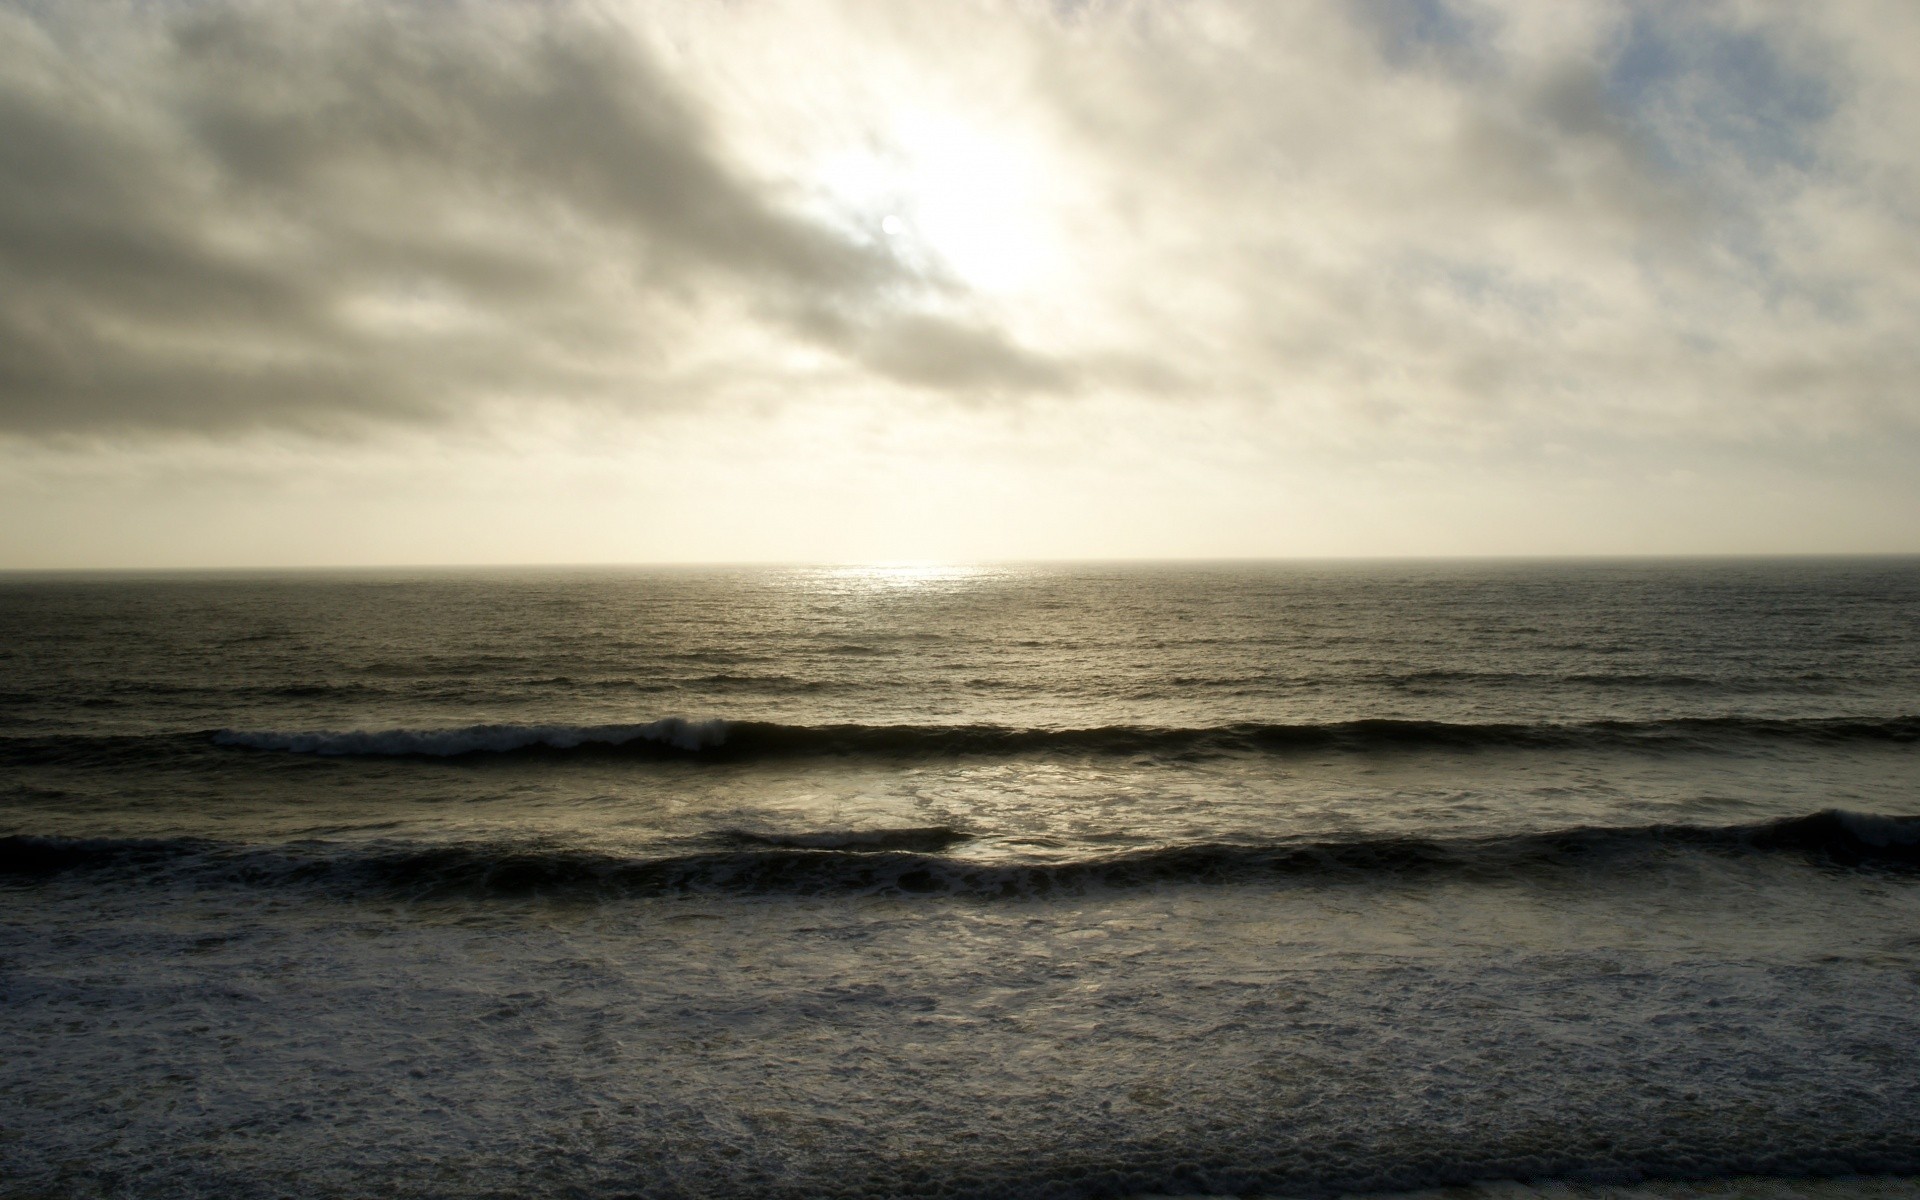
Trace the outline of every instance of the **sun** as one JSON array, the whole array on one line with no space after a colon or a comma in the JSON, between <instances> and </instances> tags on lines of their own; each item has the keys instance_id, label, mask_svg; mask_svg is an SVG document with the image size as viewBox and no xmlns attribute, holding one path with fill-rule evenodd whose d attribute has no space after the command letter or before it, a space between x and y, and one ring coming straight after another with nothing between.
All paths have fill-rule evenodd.
<instances>
[{"instance_id":1,"label":"sun","mask_svg":"<svg viewBox=\"0 0 1920 1200\"><path fill-rule=\"evenodd\" d=\"M1057 269L1058 249L1047 189L1050 173L1035 144L1013 132L993 131L953 114L903 108L888 115L879 134L860 147L829 156L820 163L815 177L832 204L865 229L877 230L901 258L920 261L983 293L1012 293L1036 287Z\"/></svg>"}]
</instances>

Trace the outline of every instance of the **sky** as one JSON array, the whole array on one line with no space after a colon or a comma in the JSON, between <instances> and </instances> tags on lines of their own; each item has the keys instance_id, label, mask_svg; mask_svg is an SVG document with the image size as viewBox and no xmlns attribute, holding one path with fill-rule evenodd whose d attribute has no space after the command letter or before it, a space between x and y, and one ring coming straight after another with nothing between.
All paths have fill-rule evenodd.
<instances>
[{"instance_id":1,"label":"sky","mask_svg":"<svg viewBox=\"0 0 1920 1200\"><path fill-rule=\"evenodd\" d=\"M1617 3L1598 0L1005 0L758 0L302 2L0 0L0 568L1920 551L1920 7L1906 1Z\"/></svg>"}]
</instances>

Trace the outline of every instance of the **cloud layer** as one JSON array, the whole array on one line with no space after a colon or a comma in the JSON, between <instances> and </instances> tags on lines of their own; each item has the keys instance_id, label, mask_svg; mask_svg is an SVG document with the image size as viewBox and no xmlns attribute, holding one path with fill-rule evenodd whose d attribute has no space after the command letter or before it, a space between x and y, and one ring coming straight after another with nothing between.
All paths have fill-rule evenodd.
<instances>
[{"instance_id":1,"label":"cloud layer","mask_svg":"<svg viewBox=\"0 0 1920 1200\"><path fill-rule=\"evenodd\" d=\"M339 418L445 418L491 400L599 400L643 407L672 395L676 344L710 321L762 328L848 356L883 376L934 383L1048 382L1047 368L996 330L930 306L950 284L848 231L796 213L769 182L749 177L731 160L702 103L662 68L643 33L603 13L574 8L180 4L112 10L0 13L0 414L10 430L59 431L148 427L230 431L256 425L326 426Z\"/></svg>"},{"instance_id":2,"label":"cloud layer","mask_svg":"<svg viewBox=\"0 0 1920 1200\"><path fill-rule=\"evenodd\" d=\"M1920 37L1911 5L1529 4L1447 0L1308 5L1182 0L910 6L849 0L716 6L382 2L300 5L183 0L169 4L0 7L0 433L29 439L428 427L547 405L639 415L771 405L1064 403L1097 424L1113 402L1226 406L1311 443L1469 445L1628 435L1744 442L1864 434L1911 437L1920 425L1920 239L1920 71L1898 51Z\"/></svg>"}]
</instances>

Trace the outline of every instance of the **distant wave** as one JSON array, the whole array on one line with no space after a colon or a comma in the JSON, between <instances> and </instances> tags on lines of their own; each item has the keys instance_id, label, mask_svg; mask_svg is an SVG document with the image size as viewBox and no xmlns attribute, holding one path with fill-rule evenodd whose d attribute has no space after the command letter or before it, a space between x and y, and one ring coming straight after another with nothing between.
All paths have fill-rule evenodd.
<instances>
[{"instance_id":1,"label":"distant wave","mask_svg":"<svg viewBox=\"0 0 1920 1200\"><path fill-rule=\"evenodd\" d=\"M494 843L247 846L202 839L83 839L21 835L0 837L0 874L19 882L80 870L149 882L255 886L310 884L356 892L375 890L420 895L506 895L547 892L582 892L638 896L704 892L930 894L998 898L1162 884L1219 884L1334 877L1448 875L1471 879L1601 868L1662 851L1794 856L1832 867L1908 871L1920 869L1920 818L1828 810L1758 825L1595 827L1478 838L1379 837L1174 845L1066 861L981 861L938 853L969 836L946 828L775 834L723 831L713 836L720 849L635 855L541 843Z\"/></svg>"},{"instance_id":2,"label":"distant wave","mask_svg":"<svg viewBox=\"0 0 1920 1200\"><path fill-rule=\"evenodd\" d=\"M1920 741L1920 716L1885 718L1778 719L1741 717L1684 718L1661 721L1608 721L1577 724L1471 723L1386 719L1300 724L1238 723L1198 728L1111 726L1075 729L1024 728L995 725L792 725L753 721L662 719L642 724L572 725L478 725L457 728L295 732L224 730L213 735L214 743L227 747L333 756L453 757L488 754L620 751L644 756L728 759L866 754L905 757L1048 753L1173 755L1323 749L1366 750L1421 746L1541 748L1703 746L1730 740L1836 741Z\"/></svg>"},{"instance_id":3,"label":"distant wave","mask_svg":"<svg viewBox=\"0 0 1920 1200\"><path fill-rule=\"evenodd\" d=\"M1121 725L1062 729L992 725L792 725L760 721L664 719L632 724L488 724L435 729L309 730L231 729L149 734L18 733L0 736L0 765L62 764L135 767L199 762L210 750L321 758L506 759L517 757L609 756L633 759L730 761L865 756L901 761L960 756L1147 756L1171 759L1304 752L1370 753L1422 748L1670 751L1761 748L1770 744L1912 743L1920 740L1920 715L1878 718L1757 718L1736 716L1580 723L1462 723L1393 719L1290 724L1245 722L1190 728Z\"/></svg>"},{"instance_id":4,"label":"distant wave","mask_svg":"<svg viewBox=\"0 0 1920 1200\"><path fill-rule=\"evenodd\" d=\"M444 757L529 750L571 750L583 747L648 746L691 754L726 745L737 724L721 720L692 721L670 717L642 724L575 725L480 725L440 730L397 729L380 731L258 732L223 730L212 736L217 745L333 756L401 756Z\"/></svg>"}]
</instances>

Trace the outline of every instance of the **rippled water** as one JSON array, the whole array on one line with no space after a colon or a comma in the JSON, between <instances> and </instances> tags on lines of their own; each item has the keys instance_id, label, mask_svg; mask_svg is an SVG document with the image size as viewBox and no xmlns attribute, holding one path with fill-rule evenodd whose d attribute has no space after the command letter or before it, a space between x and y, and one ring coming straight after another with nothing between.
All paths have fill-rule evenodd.
<instances>
[{"instance_id":1,"label":"rippled water","mask_svg":"<svg viewBox=\"0 0 1920 1200\"><path fill-rule=\"evenodd\" d=\"M795 569L11 578L0 583L0 1076L0 1174L25 1194L1096 1195L1214 1190L1307 1194L1484 1181L1787 1178L1919 1171L1920 795L1920 561Z\"/></svg>"}]
</instances>

